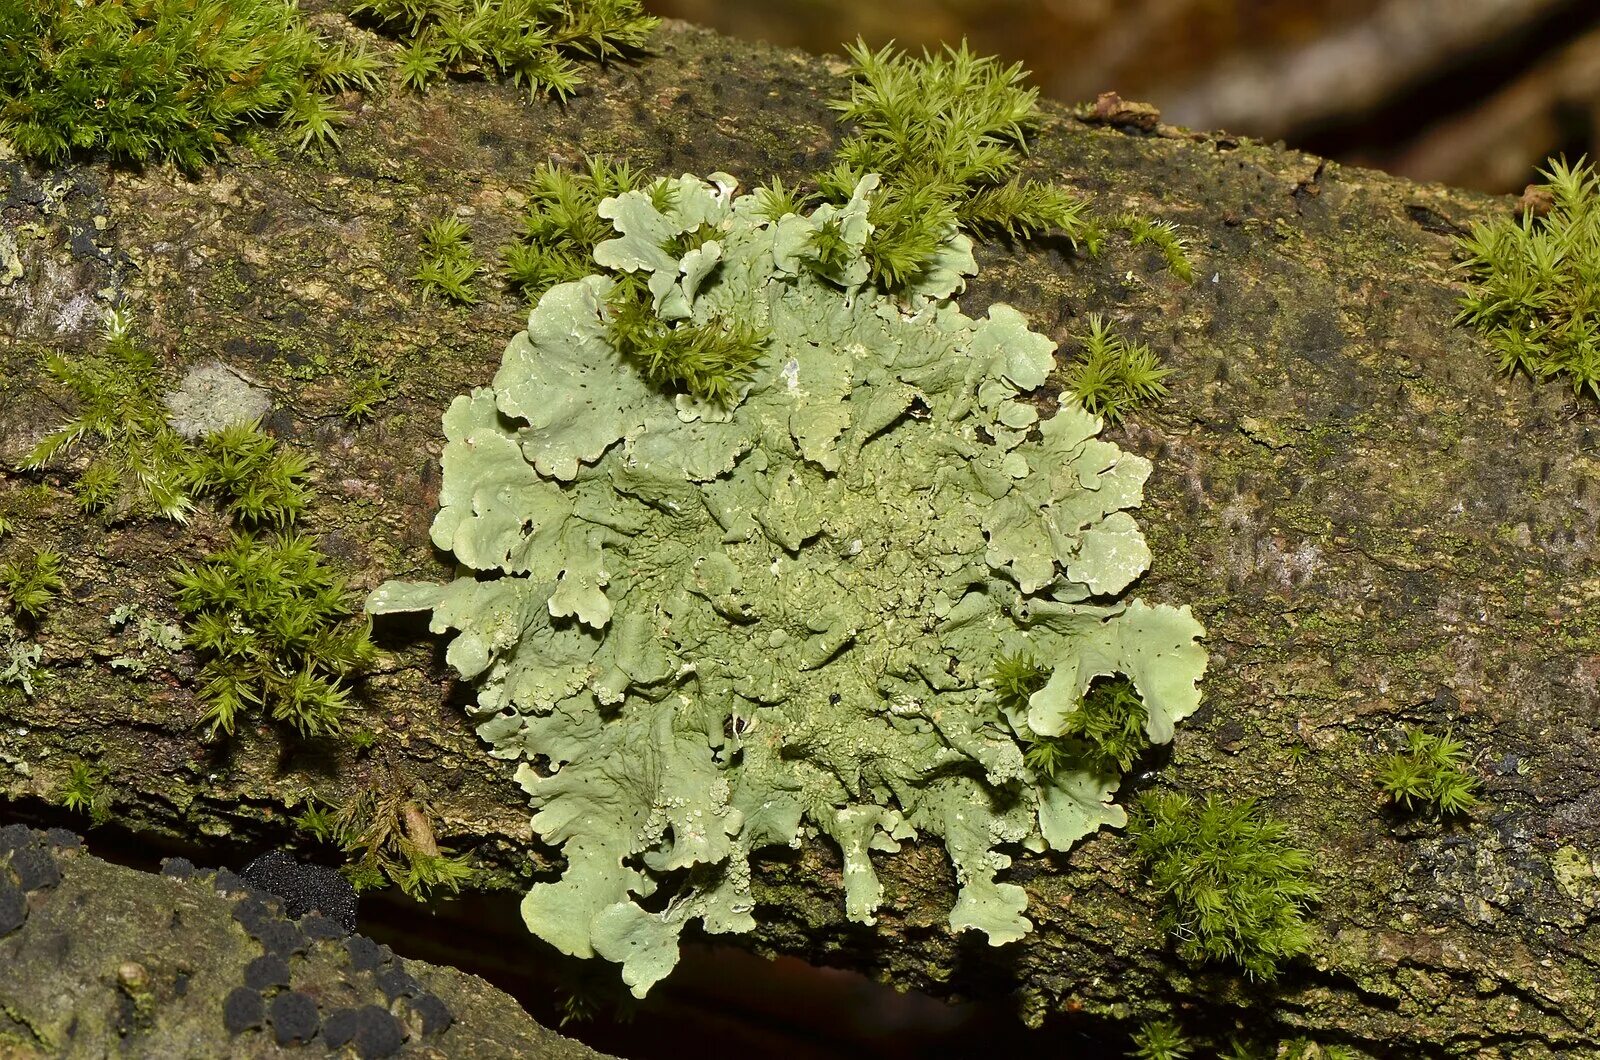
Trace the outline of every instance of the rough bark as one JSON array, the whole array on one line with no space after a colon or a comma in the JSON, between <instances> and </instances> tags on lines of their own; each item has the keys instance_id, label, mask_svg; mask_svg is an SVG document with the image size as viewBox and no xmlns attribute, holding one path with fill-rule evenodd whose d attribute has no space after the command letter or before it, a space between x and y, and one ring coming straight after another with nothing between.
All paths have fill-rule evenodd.
<instances>
[{"instance_id":1,"label":"rough bark","mask_svg":"<svg viewBox=\"0 0 1600 1060\"><path fill-rule=\"evenodd\" d=\"M227 873L192 872L192 866L174 864L159 877L94 858L68 833L43 834L15 826L0 835L0 906L0 965L0 1055L10 1060L66 1056L185 1057L275 1057L321 1033L325 1040L362 1008L393 1009L394 1023L366 1013L361 1055L527 1057L542 1060L605 1060L600 1054L538 1025L510 997L470 974L398 958L369 939L351 935L320 917L309 933L292 928L272 899ZM312 1019L284 1020L288 993L318 1010Z\"/></svg>"},{"instance_id":2,"label":"rough bark","mask_svg":"<svg viewBox=\"0 0 1600 1060\"><path fill-rule=\"evenodd\" d=\"M998 951L944 929L953 887L941 850L928 844L880 861L887 901L877 928L845 924L835 855L821 842L762 863L755 948L855 967L904 986L957 997L1012 993L1029 1021L1060 1011L1119 1022L1164 1013L1314 1036L1390 1056L1593 1056L1600 1040L1600 734L1597 567L1597 412L1561 388L1498 375L1483 341L1451 323L1458 292L1450 235L1508 204L1236 140L1161 128L1146 136L1085 124L1054 108L1029 163L1032 174L1065 180L1109 211L1133 208L1180 223L1195 239L1196 281L1174 280L1154 255L1115 239L1098 260L1052 245L980 247L980 278L961 299L970 311L1004 299L1064 344L1098 310L1156 346L1175 369L1170 399L1112 435L1156 464L1140 519L1156 558L1137 595L1194 608L1210 630L1205 707L1125 791L1154 783L1261 799L1316 853L1323 890L1315 952L1269 987L1180 962L1153 922L1157 908L1120 833L1100 833L1065 856L1020 856L1011 877L1028 888L1035 933ZM471 311L427 303L408 280L422 223L451 208L466 208L481 251L510 236L523 182L535 162L606 151L662 173L732 171L751 185L776 173L792 183L825 162L838 133L825 101L843 87L837 67L670 24L649 59L603 71L567 106L530 101L508 86L460 81L431 92L359 99L338 153L275 163L239 161L196 176L85 165L48 173L6 161L0 203L21 272L1 288L0 460L10 464L68 411L38 365L42 351L90 345L100 303L126 298L170 370L218 357L273 389L272 431L316 456L320 496L309 524L366 588L390 576L444 576L425 534L436 503L441 411L452 397L488 379L525 309L493 290ZM128 649L105 621L119 603L171 619L166 570L221 539L221 519L100 525L74 513L67 468L5 480L13 548L53 546L69 557L69 595L38 629L46 666L35 696L0 690L0 796L53 799L76 756L105 767L118 820L152 839L206 837L219 862L248 843L293 841L288 815L312 791L334 804L365 788L426 790L441 844L470 851L508 886L551 861L530 838L525 800L466 725L436 642L419 629L387 624L359 723L378 736L372 751L290 741L263 725L216 747L199 739L192 659L180 654L137 679L107 663ZM1378 761L1404 721L1451 728L1478 754L1486 804L1459 826L1388 814L1373 784ZM370 426L347 427L340 416L358 357L390 365L399 390Z\"/></svg>"}]
</instances>

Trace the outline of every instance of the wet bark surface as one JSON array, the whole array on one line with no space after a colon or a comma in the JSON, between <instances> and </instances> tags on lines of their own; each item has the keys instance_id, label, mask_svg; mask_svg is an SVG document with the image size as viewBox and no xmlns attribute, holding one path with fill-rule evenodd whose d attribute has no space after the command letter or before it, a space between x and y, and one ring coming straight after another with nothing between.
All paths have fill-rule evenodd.
<instances>
[{"instance_id":1,"label":"wet bark surface","mask_svg":"<svg viewBox=\"0 0 1600 1060\"><path fill-rule=\"evenodd\" d=\"M1013 996L1023 1018L1234 1020L1395 1056L1592 1056L1600 1039L1600 662L1597 645L1600 413L1561 388L1500 375L1480 338L1451 324L1460 288L1451 235L1511 205L1238 140L1163 127L1144 134L1090 125L1052 108L1027 169L1087 193L1104 213L1130 209L1178 222L1194 240L1195 282L1186 285L1120 236L1096 259L1054 244L979 247L980 275L960 300L970 314L1006 300L1070 352L1089 312L1103 312L1174 366L1170 398L1108 434L1155 464L1139 519L1156 557L1136 596L1195 608L1212 654L1202 710L1123 787L1126 795L1153 784L1262 800L1316 856L1322 893L1313 952L1269 986L1180 962L1154 921L1158 908L1121 833L1100 833L1065 855L1019 855L1010 878L1029 889L1033 935L999 950L944 928L954 885L941 849L925 844L878 862L887 894L876 928L845 923L837 857L821 841L764 859L757 882L759 932L739 944L856 968L909 988L962 997ZM461 210L482 258L510 239L533 165L603 152L663 174L733 172L748 188L776 174L791 184L826 162L839 134L825 103L843 89L841 67L669 23L648 58L602 71L566 106L532 100L508 86L462 80L419 95L352 96L340 151L272 162L242 159L193 175L86 163L57 171L0 162L0 462L12 467L72 406L40 366L43 353L93 349L102 306L124 302L175 382L187 368L219 359L272 391L268 429L315 459L317 498L305 522L363 590L391 577L447 577L426 533L438 498L441 412L454 396L489 380L527 308L489 281L472 309L430 303L409 280L425 222ZM252 844L296 842L291 817L310 794L335 805L367 789L428 803L439 842L472 854L486 884L517 886L557 861L531 838L525 797L468 728L438 643L418 625L380 624L381 657L352 723L375 741L300 741L261 723L218 745L201 740L192 655L142 645L107 618L120 605L175 622L167 571L224 540L226 521L205 511L184 525L138 519L106 526L75 511L70 460L43 473L4 472L0 510L14 526L0 553L50 547L66 556L67 592L27 638L44 649L32 694L0 686L0 796L20 806L57 798L74 759L101 768L117 821L157 841L204 843L220 864ZM1474 752L1485 804L1455 825L1386 810L1374 779L1403 722L1453 730ZM371 363L388 367L396 388L369 424L343 418L356 377Z\"/></svg>"}]
</instances>

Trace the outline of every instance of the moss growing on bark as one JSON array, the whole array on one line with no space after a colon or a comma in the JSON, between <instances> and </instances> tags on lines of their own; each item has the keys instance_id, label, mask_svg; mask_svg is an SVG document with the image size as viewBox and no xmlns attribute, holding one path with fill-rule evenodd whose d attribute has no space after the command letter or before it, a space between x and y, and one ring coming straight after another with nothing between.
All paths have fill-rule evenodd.
<instances>
[{"instance_id":1,"label":"moss growing on bark","mask_svg":"<svg viewBox=\"0 0 1600 1060\"><path fill-rule=\"evenodd\" d=\"M1229 962L1240 966L1250 978L1274 979L1283 963L1307 951L1312 940L1303 915L1319 893L1311 878L1312 856L1290 843L1286 826L1269 818L1253 800L1231 802L1211 794L1201 803L1184 794L1149 792L1142 795L1128 827L1152 883L1167 899L1161 921L1177 940L1179 953L1189 960Z\"/></svg>"}]
</instances>

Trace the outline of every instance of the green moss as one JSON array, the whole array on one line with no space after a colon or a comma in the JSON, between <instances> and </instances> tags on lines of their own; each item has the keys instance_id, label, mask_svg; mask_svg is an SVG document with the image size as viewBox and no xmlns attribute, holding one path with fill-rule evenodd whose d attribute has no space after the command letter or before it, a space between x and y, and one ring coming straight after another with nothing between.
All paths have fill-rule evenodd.
<instances>
[{"instance_id":1,"label":"green moss","mask_svg":"<svg viewBox=\"0 0 1600 1060\"><path fill-rule=\"evenodd\" d=\"M296 828L320 841L327 842L335 841L337 834L337 823L334 811L318 802L313 796L306 800L303 811L294 818Z\"/></svg>"},{"instance_id":2,"label":"green moss","mask_svg":"<svg viewBox=\"0 0 1600 1060\"><path fill-rule=\"evenodd\" d=\"M1465 746L1449 734L1435 735L1409 725L1404 732L1405 750L1387 756L1378 783L1393 804L1406 810L1429 809L1442 816L1466 813L1480 802L1474 793L1481 782L1463 770Z\"/></svg>"},{"instance_id":3,"label":"green moss","mask_svg":"<svg viewBox=\"0 0 1600 1060\"><path fill-rule=\"evenodd\" d=\"M308 799L304 811L295 818L297 827L321 841L334 843L354 859L344 867L345 875L358 890L381 887L391 882L412 898L423 901L440 888L454 893L476 876L466 857L456 855L438 844L434 831L430 807L425 797L407 793L378 795L369 791L356 796L336 811Z\"/></svg>"},{"instance_id":4,"label":"green moss","mask_svg":"<svg viewBox=\"0 0 1600 1060\"><path fill-rule=\"evenodd\" d=\"M228 546L194 566L183 564L172 575L177 606L187 619L185 642L205 659L201 676L211 734L232 733L238 717L248 706L263 706L273 720L287 723L306 736L337 732L349 707L347 679L370 662L374 654L365 621L352 619L352 598L309 538L288 530L268 537L235 532Z\"/></svg>"},{"instance_id":5,"label":"green moss","mask_svg":"<svg viewBox=\"0 0 1600 1060\"><path fill-rule=\"evenodd\" d=\"M394 392L394 379L389 370L383 365L372 365L352 380L343 416L347 424L361 423L373 419L377 406L390 400Z\"/></svg>"},{"instance_id":6,"label":"green moss","mask_svg":"<svg viewBox=\"0 0 1600 1060\"><path fill-rule=\"evenodd\" d=\"M472 305L478 300L473 285L483 266L474 256L468 236L470 231L464 221L454 216L444 216L429 223L422 234L423 258L412 279L419 283L425 293L459 305Z\"/></svg>"},{"instance_id":7,"label":"green moss","mask_svg":"<svg viewBox=\"0 0 1600 1060\"><path fill-rule=\"evenodd\" d=\"M737 312L722 312L702 322L663 312L659 297L648 285L650 273L639 268L646 255L655 254L678 260L701 248L718 234L712 225L699 222L682 230L657 232L648 246L630 251L631 258L609 271L614 282L606 297L606 324L613 345L635 362L649 382L727 407L740 387L749 382L766 347L766 333ZM504 273L509 283L533 300L557 283L575 281L595 272L594 248L617 232L599 210L602 201L636 189L648 189L658 209L670 206L677 186L668 180L648 181L625 164L590 158L584 172L543 164L535 170L519 239L503 249Z\"/></svg>"},{"instance_id":8,"label":"green moss","mask_svg":"<svg viewBox=\"0 0 1600 1060\"><path fill-rule=\"evenodd\" d=\"M1543 172L1551 205L1547 216L1536 217L1530 208L1519 218L1475 223L1471 233L1458 244L1466 256L1462 266L1474 283L1463 299L1458 320L1472 323L1487 336L1504 372L1522 371L1538 381L1563 376L1576 393L1600 397L1600 299L1595 296L1595 282L1600 273L1600 176L1581 160L1574 166L1555 160Z\"/></svg>"},{"instance_id":9,"label":"green moss","mask_svg":"<svg viewBox=\"0 0 1600 1060\"><path fill-rule=\"evenodd\" d=\"M617 279L607 299L608 333L615 348L635 363L646 380L666 390L678 390L725 408L735 403L740 389L752 380L768 344L769 333L737 313L720 314L707 321L667 320L656 309L650 291L641 275L627 272Z\"/></svg>"},{"instance_id":10,"label":"green moss","mask_svg":"<svg viewBox=\"0 0 1600 1060\"><path fill-rule=\"evenodd\" d=\"M866 247L874 281L890 289L904 289L936 267L938 249L956 227L981 236L1025 239L1054 232L1096 254L1103 244L1107 225L1094 217L1087 201L1056 184L1023 180L1019 174L1029 137L1043 119L1036 105L1037 90L1022 86L1027 75L1019 63L1005 68L991 57L975 57L965 45L916 59L887 47L874 53L860 41L847 49L853 62L851 95L832 104L855 129L841 146L836 164L815 178L824 199L838 204L847 201L860 177L875 172L884 178L868 218L874 227ZM1109 226L1127 232L1133 245L1150 244L1160 251L1172 273L1189 283L1193 275L1188 243L1173 224L1126 211L1109 219ZM798 212L806 199L789 191L773 203L774 209Z\"/></svg>"},{"instance_id":11,"label":"green moss","mask_svg":"<svg viewBox=\"0 0 1600 1060\"><path fill-rule=\"evenodd\" d=\"M213 498L243 526L286 525L302 512L308 500L309 463L297 454L279 451L275 440L261 431L259 422L233 424L191 443L173 428L163 396L164 382L152 355L132 337L126 319L115 312L108 317L105 351L98 355L46 358L46 369L72 392L80 408L75 416L35 445L24 466L37 469L89 442L95 451L72 487L79 507L111 519L146 513L186 522L197 498Z\"/></svg>"},{"instance_id":12,"label":"green moss","mask_svg":"<svg viewBox=\"0 0 1600 1060\"><path fill-rule=\"evenodd\" d=\"M258 423L232 425L205 437L196 444L190 456L188 477L194 495L214 497L234 519L244 526L286 526L300 516L308 503L310 463L298 453L278 450L275 440L261 431Z\"/></svg>"},{"instance_id":13,"label":"green moss","mask_svg":"<svg viewBox=\"0 0 1600 1060\"><path fill-rule=\"evenodd\" d=\"M36 550L26 559L11 559L0 564L0 587L6 591L11 612L19 618L27 620L37 620L65 585L61 576L62 560L61 554L46 550Z\"/></svg>"},{"instance_id":14,"label":"green moss","mask_svg":"<svg viewBox=\"0 0 1600 1060\"><path fill-rule=\"evenodd\" d=\"M859 41L848 49L853 79L850 96L832 104L855 129L840 147L837 164L818 178L822 197L837 204L848 202L863 175L877 172L884 181L867 217L874 229L865 246L873 280L889 288L905 287L934 267L941 247L956 227L1023 238L1051 230L1076 243L1098 244L1100 232L1086 217L1086 202L1060 186L1022 180L1018 175L1028 135L1040 123L1036 89L1021 86L1026 75L1020 64L1003 67L994 58L974 56L965 45L916 59L888 47L875 52Z\"/></svg>"},{"instance_id":15,"label":"green moss","mask_svg":"<svg viewBox=\"0 0 1600 1060\"><path fill-rule=\"evenodd\" d=\"M1252 799L1232 803L1210 794L1202 804L1182 793L1145 792L1128 828L1153 884L1166 898L1161 923L1178 938L1178 952L1188 960L1234 962L1252 978L1273 979L1282 963L1307 951L1311 936L1303 917L1319 890L1310 880L1311 856L1289 843L1286 826L1267 817Z\"/></svg>"},{"instance_id":16,"label":"green moss","mask_svg":"<svg viewBox=\"0 0 1600 1060\"><path fill-rule=\"evenodd\" d=\"M519 238L502 248L502 272L508 283L534 302L543 292L558 283L578 280L594 271L594 246L616 234L610 224L597 213L601 200L640 188L648 181L625 164L597 156L589 158L583 171L544 163L536 167L527 192L528 202L520 223Z\"/></svg>"},{"instance_id":17,"label":"green moss","mask_svg":"<svg viewBox=\"0 0 1600 1060\"><path fill-rule=\"evenodd\" d=\"M150 512L183 522L193 505L189 498L190 472L183 439L169 424L162 398L162 379L153 356L133 338L127 316L114 311L107 316L102 354L46 357L46 371L70 390L80 406L76 415L40 441L25 459L24 468L41 468L55 458L69 454L87 439L95 442L96 453L73 487L79 504L84 510L118 514Z\"/></svg>"},{"instance_id":18,"label":"green moss","mask_svg":"<svg viewBox=\"0 0 1600 1060\"><path fill-rule=\"evenodd\" d=\"M1126 772L1140 753L1152 746L1145 730L1148 715L1132 681L1124 674L1095 677L1075 708L1066 713L1060 735L1026 737L1024 760L1029 767L1048 777L1063 776L1077 770ZM1026 714L1032 696L1047 687L1052 670L1037 663L1030 654L1020 652L999 655L990 676L1000 713Z\"/></svg>"},{"instance_id":19,"label":"green moss","mask_svg":"<svg viewBox=\"0 0 1600 1060\"><path fill-rule=\"evenodd\" d=\"M1193 269L1189 257L1189 243L1179 232L1176 225L1168 221L1156 221L1130 211L1116 216L1112 222L1115 227L1127 233L1133 246L1139 246L1147 243L1159 250L1166 262L1170 272L1187 283L1193 280Z\"/></svg>"},{"instance_id":20,"label":"green moss","mask_svg":"<svg viewBox=\"0 0 1600 1060\"><path fill-rule=\"evenodd\" d=\"M1065 390L1074 396L1091 412L1114 424L1120 422L1128 412L1158 400L1168 392L1164 380L1173 370L1161 366L1158 358L1146 344L1128 341L1113 333L1101 314L1090 314L1090 331L1083 339L1083 348L1065 371Z\"/></svg>"},{"instance_id":21,"label":"green moss","mask_svg":"<svg viewBox=\"0 0 1600 1060\"><path fill-rule=\"evenodd\" d=\"M374 83L379 65L365 50L325 45L306 26L295 5L287 0L152 0L146 4L91 0L84 2L14 2L0 5L0 127L24 155L59 165L75 150L104 150L113 157L138 162L171 160L191 170L214 158L232 137L262 121L281 121L302 146L334 142L339 115L326 93L340 88Z\"/></svg>"},{"instance_id":22,"label":"green moss","mask_svg":"<svg viewBox=\"0 0 1600 1060\"><path fill-rule=\"evenodd\" d=\"M87 813L94 824L102 824L110 819L111 802L109 793L103 786L104 780L103 773L81 760L73 760L69 768L68 776L57 793L57 800L68 811Z\"/></svg>"},{"instance_id":23,"label":"green moss","mask_svg":"<svg viewBox=\"0 0 1600 1060\"><path fill-rule=\"evenodd\" d=\"M660 20L643 13L638 0L361 0L354 12L370 16L404 43L398 61L400 76L405 85L420 91L447 75L494 71L533 92L568 97L581 82L576 59L607 60L642 48Z\"/></svg>"},{"instance_id":24,"label":"green moss","mask_svg":"<svg viewBox=\"0 0 1600 1060\"><path fill-rule=\"evenodd\" d=\"M1145 1023L1133 1036L1130 1057L1134 1060L1181 1060L1194 1055L1194 1045L1175 1021L1162 1020Z\"/></svg>"}]
</instances>

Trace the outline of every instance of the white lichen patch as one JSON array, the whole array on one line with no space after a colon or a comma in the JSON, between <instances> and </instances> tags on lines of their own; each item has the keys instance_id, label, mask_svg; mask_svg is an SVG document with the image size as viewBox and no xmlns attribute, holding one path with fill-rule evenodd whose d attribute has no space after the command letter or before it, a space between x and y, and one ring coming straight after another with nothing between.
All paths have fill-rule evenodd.
<instances>
[{"instance_id":1,"label":"white lichen patch","mask_svg":"<svg viewBox=\"0 0 1600 1060\"><path fill-rule=\"evenodd\" d=\"M271 395L242 372L216 360L191 368L178 387L164 396L173 429L185 437L198 438L237 424L254 422L264 417L271 407Z\"/></svg>"}]
</instances>

